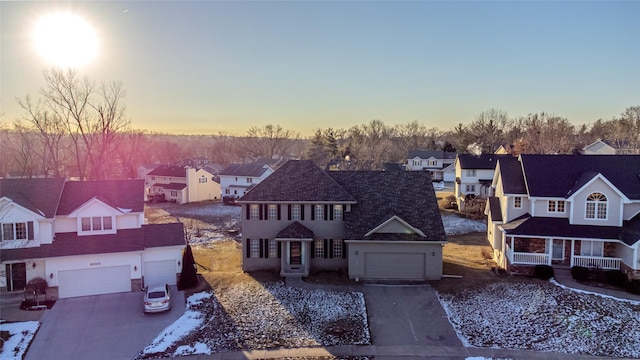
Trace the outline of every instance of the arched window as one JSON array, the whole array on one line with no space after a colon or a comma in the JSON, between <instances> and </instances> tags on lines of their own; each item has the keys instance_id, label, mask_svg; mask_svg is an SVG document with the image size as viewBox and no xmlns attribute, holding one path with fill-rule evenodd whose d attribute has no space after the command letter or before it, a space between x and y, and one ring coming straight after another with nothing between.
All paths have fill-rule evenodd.
<instances>
[{"instance_id":1,"label":"arched window","mask_svg":"<svg viewBox=\"0 0 640 360\"><path fill-rule=\"evenodd\" d=\"M586 204L586 213L585 217L588 219L607 219L607 199L605 195L601 193L596 192L591 194L587 197Z\"/></svg>"}]
</instances>

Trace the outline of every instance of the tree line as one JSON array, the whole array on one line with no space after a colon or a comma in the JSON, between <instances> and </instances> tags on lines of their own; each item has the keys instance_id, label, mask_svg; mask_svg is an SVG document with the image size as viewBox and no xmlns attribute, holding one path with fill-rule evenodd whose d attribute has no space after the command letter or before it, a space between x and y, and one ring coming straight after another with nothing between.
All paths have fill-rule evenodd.
<instances>
[{"instance_id":1,"label":"tree line","mask_svg":"<svg viewBox=\"0 0 640 360\"><path fill-rule=\"evenodd\" d=\"M27 96L16 100L23 110L23 116L10 124L0 124L0 176L5 176L10 172L23 177L71 177L91 180L137 178L137 167L142 164L179 164L188 157L204 157L224 166L236 162L249 162L261 158L285 158L310 159L320 166L341 169L381 169L385 163L405 163L410 150L436 150L491 153L503 145L515 155L522 153L561 154L575 153L598 138L607 140L616 148L640 149L640 106L627 107L620 115L607 120L600 119L591 124L573 125L566 118L543 112L514 117L499 109L490 109L479 114L469 124L459 123L451 129L441 130L416 120L391 126L378 119L346 129L317 128L311 137L304 138L294 131L272 124L251 127L242 136L221 132L211 135L176 135L134 130L126 116L125 91L120 82L96 83L80 76L73 70L50 70L44 72L45 86L35 97Z\"/></svg>"}]
</instances>

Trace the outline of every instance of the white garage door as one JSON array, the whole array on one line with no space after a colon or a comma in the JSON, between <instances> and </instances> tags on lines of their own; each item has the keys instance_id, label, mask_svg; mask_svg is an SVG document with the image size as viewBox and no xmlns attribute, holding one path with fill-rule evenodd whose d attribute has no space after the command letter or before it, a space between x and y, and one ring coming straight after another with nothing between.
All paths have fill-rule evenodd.
<instances>
[{"instance_id":1,"label":"white garage door","mask_svg":"<svg viewBox=\"0 0 640 360\"><path fill-rule=\"evenodd\" d=\"M144 284L146 286L154 284L164 284L175 285L177 284L176 277L176 264L175 260L167 260L165 261L156 261L144 262L143 266Z\"/></svg>"},{"instance_id":2,"label":"white garage door","mask_svg":"<svg viewBox=\"0 0 640 360\"><path fill-rule=\"evenodd\" d=\"M397 279L416 280L425 278L425 257L423 253L365 253L365 270L366 278L371 279Z\"/></svg>"},{"instance_id":3,"label":"white garage door","mask_svg":"<svg viewBox=\"0 0 640 360\"><path fill-rule=\"evenodd\" d=\"M58 275L59 277L59 287L58 291L59 298L64 298L113 293L131 291L131 272L129 264L124 266L107 267L73 270L59 271Z\"/></svg>"}]
</instances>

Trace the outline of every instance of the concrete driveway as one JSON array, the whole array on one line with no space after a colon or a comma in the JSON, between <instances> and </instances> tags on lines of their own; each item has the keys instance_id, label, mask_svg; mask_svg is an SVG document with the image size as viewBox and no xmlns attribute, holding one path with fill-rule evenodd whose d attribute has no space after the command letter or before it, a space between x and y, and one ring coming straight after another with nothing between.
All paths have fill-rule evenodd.
<instances>
[{"instance_id":1,"label":"concrete driveway","mask_svg":"<svg viewBox=\"0 0 640 360\"><path fill-rule=\"evenodd\" d=\"M388 286L382 285L367 285L362 288L365 295L370 330L373 344L377 346L398 345L463 346L452 326L449 322L442 307L437 299L435 290L429 285Z\"/></svg>"},{"instance_id":2,"label":"concrete driveway","mask_svg":"<svg viewBox=\"0 0 640 360\"><path fill-rule=\"evenodd\" d=\"M143 292L133 292L83 297L58 300L52 309L46 311L41 320L42 324L26 355L26 360L35 360L44 359L53 360L72 359L103 360L131 359L137 355L165 328L176 320L185 312L185 293L178 292L174 285L171 290L172 298L172 308L169 312L154 314L143 314Z\"/></svg>"}]
</instances>

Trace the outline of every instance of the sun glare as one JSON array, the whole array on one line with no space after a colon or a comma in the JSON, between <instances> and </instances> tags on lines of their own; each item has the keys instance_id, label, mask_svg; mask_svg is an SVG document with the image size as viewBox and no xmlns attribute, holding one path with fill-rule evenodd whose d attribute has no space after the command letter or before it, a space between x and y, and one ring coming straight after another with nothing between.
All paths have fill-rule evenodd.
<instances>
[{"instance_id":1,"label":"sun glare","mask_svg":"<svg viewBox=\"0 0 640 360\"><path fill-rule=\"evenodd\" d=\"M60 12L47 15L39 19L33 33L33 41L38 52L47 62L59 67L78 67L86 64L90 62L96 57L98 50L98 40L95 31L90 24L80 17L69 13L64 13Z\"/></svg>"}]
</instances>

